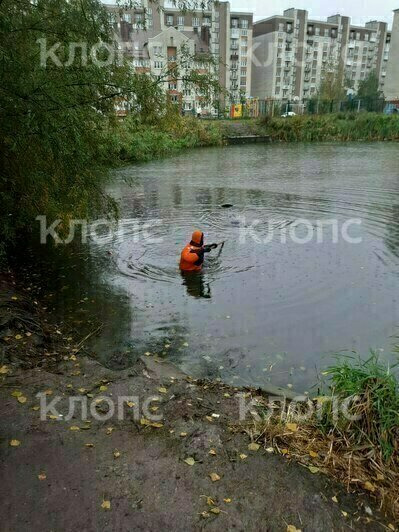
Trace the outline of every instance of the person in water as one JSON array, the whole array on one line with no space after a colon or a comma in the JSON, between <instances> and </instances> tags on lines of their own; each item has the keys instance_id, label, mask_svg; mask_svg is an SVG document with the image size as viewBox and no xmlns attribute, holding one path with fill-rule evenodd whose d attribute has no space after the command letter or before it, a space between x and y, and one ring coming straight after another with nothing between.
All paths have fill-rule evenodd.
<instances>
[{"instance_id":1,"label":"person in water","mask_svg":"<svg viewBox=\"0 0 399 532\"><path fill-rule=\"evenodd\" d=\"M201 272L204 261L204 255L217 248L219 244L213 244L206 246L204 244L204 234L200 231L195 231L192 235L190 243L186 245L181 254L180 265L180 270L183 272Z\"/></svg>"}]
</instances>

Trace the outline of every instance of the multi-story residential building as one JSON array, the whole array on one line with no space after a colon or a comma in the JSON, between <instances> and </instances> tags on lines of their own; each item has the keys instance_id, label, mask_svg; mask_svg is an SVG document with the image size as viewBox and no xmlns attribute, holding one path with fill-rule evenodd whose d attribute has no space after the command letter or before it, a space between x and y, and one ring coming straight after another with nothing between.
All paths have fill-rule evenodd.
<instances>
[{"instance_id":1,"label":"multi-story residential building","mask_svg":"<svg viewBox=\"0 0 399 532\"><path fill-rule=\"evenodd\" d=\"M388 46L390 47L386 52L387 59L384 71L386 74L386 78L384 90L384 95L388 101L395 101L399 102L399 9L394 11L394 18L390 43Z\"/></svg>"},{"instance_id":2,"label":"multi-story residential building","mask_svg":"<svg viewBox=\"0 0 399 532\"><path fill-rule=\"evenodd\" d=\"M249 13L239 13L231 12L229 2L217 2L209 1L206 9L195 12L189 11L182 13L170 2L163 0L158 3L159 9L155 9L148 0L142 0L142 6L129 9L111 5L107 6L121 47L126 55L131 58L136 71L150 73L159 77L163 77L172 63L178 62L183 48L191 55L199 58L190 66L200 72L205 68L205 63L201 64L200 58L202 54L206 55L210 54L216 59L213 73L217 76L222 87L229 91L230 97L222 96L218 103L223 105L240 101L240 97L249 97L251 89L251 62L248 56L252 46L253 15ZM172 101L179 103L186 112L203 112L206 108L201 97L194 89L188 88L182 81L166 76L164 86Z\"/></svg>"},{"instance_id":3,"label":"multi-story residential building","mask_svg":"<svg viewBox=\"0 0 399 532\"><path fill-rule=\"evenodd\" d=\"M285 11L283 16L276 16L254 23L253 49L254 63L252 81L252 95L261 98L271 98L281 100L305 100L315 95L327 70L335 70L343 81L350 80L352 86L356 91L359 81L366 78L368 73L375 70L380 80L380 88L384 90L391 36L386 23L374 21L366 23L365 27L351 26L349 17L338 15L331 16L325 21L308 20L308 11L293 8Z\"/></svg>"}]
</instances>

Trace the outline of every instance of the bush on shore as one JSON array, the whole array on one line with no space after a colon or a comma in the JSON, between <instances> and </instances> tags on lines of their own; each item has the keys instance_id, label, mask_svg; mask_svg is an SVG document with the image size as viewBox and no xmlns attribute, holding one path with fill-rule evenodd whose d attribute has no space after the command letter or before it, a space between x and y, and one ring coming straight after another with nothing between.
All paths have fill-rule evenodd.
<instances>
[{"instance_id":1,"label":"bush on shore","mask_svg":"<svg viewBox=\"0 0 399 532\"><path fill-rule=\"evenodd\" d=\"M272 136L272 140L292 142L327 141L354 141L399 140L399 116L390 116L373 113L338 113L326 115L307 115L284 118L272 118L267 116L260 119L257 128L260 133Z\"/></svg>"},{"instance_id":2,"label":"bush on shore","mask_svg":"<svg viewBox=\"0 0 399 532\"><path fill-rule=\"evenodd\" d=\"M109 145L110 149L107 154L108 161L115 165L121 162L143 162L173 154L180 150L204 146L214 146L221 145L223 141L222 135L217 124L192 117L183 117L171 108L159 121L156 125L138 124L134 116L128 116L116 127L109 130Z\"/></svg>"}]
</instances>

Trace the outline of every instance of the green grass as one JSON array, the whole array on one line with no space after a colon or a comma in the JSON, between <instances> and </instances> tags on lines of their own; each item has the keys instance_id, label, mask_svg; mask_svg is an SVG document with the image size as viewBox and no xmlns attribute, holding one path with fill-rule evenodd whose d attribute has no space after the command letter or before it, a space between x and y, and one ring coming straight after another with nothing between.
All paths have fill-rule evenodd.
<instances>
[{"instance_id":1,"label":"green grass","mask_svg":"<svg viewBox=\"0 0 399 532\"><path fill-rule=\"evenodd\" d=\"M399 389L395 366L391 368L381 363L374 352L367 360L348 358L340 359L337 364L329 368L326 373L331 378L330 385L333 396L341 400L357 397L357 401L351 402L350 413L359 417L355 420L348 420L344 415L340 415L338 421L333 419L332 406L327 406L320 424L324 430L341 435L355 448L363 445L367 447L371 445L380 450L383 461L389 461L395 454L397 459L399 447Z\"/></svg>"},{"instance_id":2,"label":"green grass","mask_svg":"<svg viewBox=\"0 0 399 532\"><path fill-rule=\"evenodd\" d=\"M192 117L182 117L177 114L173 114L160 119L157 125L144 125L136 123L128 117L110 131L107 155L110 164L117 164L121 162L143 162L172 155L182 150L205 146L215 146L222 145L223 141L221 130L217 123L199 120Z\"/></svg>"},{"instance_id":3,"label":"green grass","mask_svg":"<svg viewBox=\"0 0 399 532\"><path fill-rule=\"evenodd\" d=\"M399 116L390 116L373 113L338 113L326 115L308 115L285 118L278 118L264 117L258 121L256 129L259 134L270 135L274 141L299 142L330 141L366 141L399 140Z\"/></svg>"}]
</instances>

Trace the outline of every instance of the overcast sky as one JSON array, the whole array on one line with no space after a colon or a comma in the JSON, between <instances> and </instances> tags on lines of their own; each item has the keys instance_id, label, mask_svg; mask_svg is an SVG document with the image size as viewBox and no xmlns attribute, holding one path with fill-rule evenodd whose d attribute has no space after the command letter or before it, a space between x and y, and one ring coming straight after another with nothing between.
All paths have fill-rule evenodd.
<instances>
[{"instance_id":1,"label":"overcast sky","mask_svg":"<svg viewBox=\"0 0 399 532\"><path fill-rule=\"evenodd\" d=\"M392 24L393 15L392 11L399 8L399 0L302 0L230 0L233 10L251 11L255 13L256 20L283 13L284 10L293 7L300 9L306 9L309 13L309 17L313 19L320 19L324 20L328 16L339 13L342 15L350 16L353 24L361 25L370 20L379 20L388 22L390 28Z\"/></svg>"}]
</instances>

